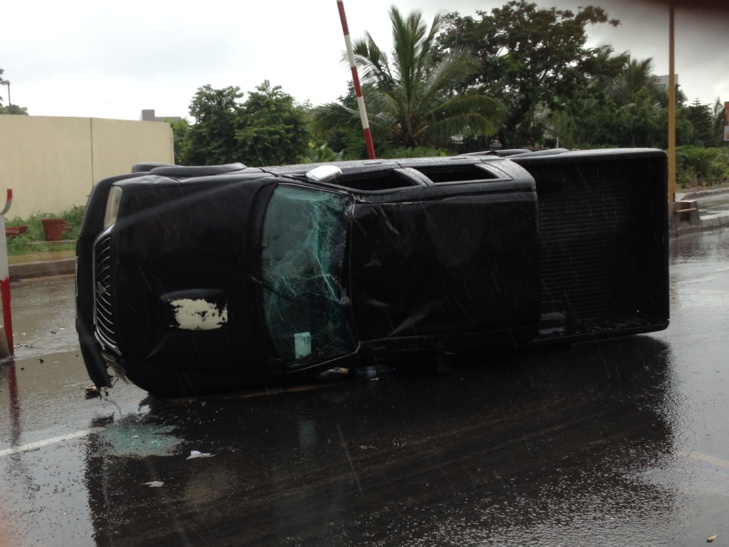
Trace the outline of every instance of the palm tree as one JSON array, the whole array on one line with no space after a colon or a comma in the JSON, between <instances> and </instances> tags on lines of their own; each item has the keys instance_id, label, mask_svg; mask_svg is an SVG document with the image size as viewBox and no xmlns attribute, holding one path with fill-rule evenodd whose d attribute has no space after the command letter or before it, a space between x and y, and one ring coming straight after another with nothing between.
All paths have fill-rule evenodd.
<instances>
[{"instance_id":1,"label":"palm tree","mask_svg":"<svg viewBox=\"0 0 729 547\"><path fill-rule=\"evenodd\" d=\"M632 58L625 66L622 72L614 81L614 86L611 91L611 95L618 105L623 106L633 103L633 98L641 89L646 88L652 96L657 89L658 79L653 73L653 61L651 57L641 61Z\"/></svg>"},{"instance_id":2,"label":"palm tree","mask_svg":"<svg viewBox=\"0 0 729 547\"><path fill-rule=\"evenodd\" d=\"M376 138L384 138L394 147L445 146L457 135L491 135L495 133L503 111L499 102L475 91L456 92L467 77L478 71L478 64L471 54L462 50L454 50L445 55L439 55L436 46L436 36L442 26L442 19L436 15L429 29L418 9L405 18L394 6L389 11L393 32L393 49L391 58L379 48L368 32L363 40L356 41L353 47L372 129ZM329 103L319 108L316 118L317 126L323 130L351 127L359 122L357 110L339 103Z\"/></svg>"}]
</instances>

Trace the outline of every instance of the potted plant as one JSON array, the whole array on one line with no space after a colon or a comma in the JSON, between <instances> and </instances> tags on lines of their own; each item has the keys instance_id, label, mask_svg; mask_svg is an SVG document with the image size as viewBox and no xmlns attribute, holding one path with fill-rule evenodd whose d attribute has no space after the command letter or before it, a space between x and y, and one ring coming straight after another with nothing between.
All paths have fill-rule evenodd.
<instances>
[{"instance_id":1,"label":"potted plant","mask_svg":"<svg viewBox=\"0 0 729 547\"><path fill-rule=\"evenodd\" d=\"M62 236L65 229L67 229L67 222L62 218L45 218L41 219L46 241L58 241L62 240Z\"/></svg>"}]
</instances>

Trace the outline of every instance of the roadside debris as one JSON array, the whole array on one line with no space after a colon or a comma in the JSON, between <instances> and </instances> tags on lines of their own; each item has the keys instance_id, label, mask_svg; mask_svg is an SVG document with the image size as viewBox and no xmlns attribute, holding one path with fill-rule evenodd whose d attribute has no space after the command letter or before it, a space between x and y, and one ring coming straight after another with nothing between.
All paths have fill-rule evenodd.
<instances>
[{"instance_id":1,"label":"roadside debris","mask_svg":"<svg viewBox=\"0 0 729 547\"><path fill-rule=\"evenodd\" d=\"M203 453L199 451L195 450L192 450L189 457L188 455L187 460L199 458L209 458L214 456L210 453Z\"/></svg>"},{"instance_id":2,"label":"roadside debris","mask_svg":"<svg viewBox=\"0 0 729 547\"><path fill-rule=\"evenodd\" d=\"M150 481L143 484L152 488L156 488L160 487L164 485L164 482L160 481Z\"/></svg>"},{"instance_id":3,"label":"roadside debris","mask_svg":"<svg viewBox=\"0 0 729 547\"><path fill-rule=\"evenodd\" d=\"M714 534L710 536L708 536L706 541L710 543L717 539L718 538L718 534Z\"/></svg>"},{"instance_id":4,"label":"roadside debris","mask_svg":"<svg viewBox=\"0 0 729 547\"><path fill-rule=\"evenodd\" d=\"M361 380L367 379L376 380L382 377L388 376L395 370L394 367L385 365L371 365L369 366L353 368L353 374L356 379Z\"/></svg>"},{"instance_id":5,"label":"roadside debris","mask_svg":"<svg viewBox=\"0 0 729 547\"><path fill-rule=\"evenodd\" d=\"M317 379L322 381L327 380L339 380L345 378L349 375L349 369L342 367L334 367L336 368L329 369L321 373L317 377Z\"/></svg>"}]
</instances>

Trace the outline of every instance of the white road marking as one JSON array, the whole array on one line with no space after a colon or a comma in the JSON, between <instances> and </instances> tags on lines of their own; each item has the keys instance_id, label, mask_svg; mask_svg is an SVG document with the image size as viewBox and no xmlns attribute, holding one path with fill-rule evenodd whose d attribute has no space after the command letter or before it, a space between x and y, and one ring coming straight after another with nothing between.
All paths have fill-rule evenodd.
<instances>
[{"instance_id":1,"label":"white road marking","mask_svg":"<svg viewBox=\"0 0 729 547\"><path fill-rule=\"evenodd\" d=\"M86 436L104 430L104 427L95 427L51 438L33 442L19 446L0 450L0 458L10 455L30 451L37 450L46 446L61 442Z\"/></svg>"}]
</instances>

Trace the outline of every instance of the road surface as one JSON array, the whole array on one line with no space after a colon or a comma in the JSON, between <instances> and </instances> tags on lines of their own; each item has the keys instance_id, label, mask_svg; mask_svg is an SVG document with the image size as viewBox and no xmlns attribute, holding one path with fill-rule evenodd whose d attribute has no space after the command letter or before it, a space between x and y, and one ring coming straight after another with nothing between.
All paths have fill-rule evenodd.
<instances>
[{"instance_id":1,"label":"road surface","mask_svg":"<svg viewBox=\"0 0 729 547\"><path fill-rule=\"evenodd\" d=\"M372 380L336 381L292 389L179 400L155 400L134 386L119 384L101 398L85 399L84 390L88 383L73 331L73 282L69 279L18 284L12 288L18 350L15 362L0 367L0 544L14 545L505 545L702 545L716 533L715 545L729 544L729 440L727 433L729 374L729 231L721 229L671 241L671 326L664 332L614 341L512 355L483 354L457 363L451 374L439 374L430 368L401 371Z\"/></svg>"}]
</instances>

